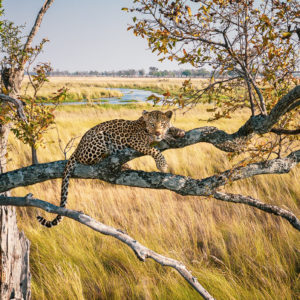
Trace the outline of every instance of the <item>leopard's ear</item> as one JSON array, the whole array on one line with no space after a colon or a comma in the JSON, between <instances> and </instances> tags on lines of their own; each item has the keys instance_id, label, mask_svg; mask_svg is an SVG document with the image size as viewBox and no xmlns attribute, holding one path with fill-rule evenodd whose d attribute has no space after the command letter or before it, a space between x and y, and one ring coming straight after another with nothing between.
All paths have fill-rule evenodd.
<instances>
[{"instance_id":1,"label":"leopard's ear","mask_svg":"<svg viewBox=\"0 0 300 300\"><path fill-rule=\"evenodd\" d=\"M170 120L173 114L173 112L171 111L167 111L165 114Z\"/></svg>"},{"instance_id":2,"label":"leopard's ear","mask_svg":"<svg viewBox=\"0 0 300 300\"><path fill-rule=\"evenodd\" d=\"M145 110L143 110L142 114L143 116L147 114L149 112Z\"/></svg>"}]
</instances>

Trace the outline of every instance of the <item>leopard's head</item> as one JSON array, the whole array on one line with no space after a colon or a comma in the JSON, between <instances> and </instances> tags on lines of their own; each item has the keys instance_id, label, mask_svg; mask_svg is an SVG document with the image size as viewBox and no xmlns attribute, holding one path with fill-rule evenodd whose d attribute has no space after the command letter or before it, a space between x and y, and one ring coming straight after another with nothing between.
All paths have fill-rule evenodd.
<instances>
[{"instance_id":1,"label":"leopard's head","mask_svg":"<svg viewBox=\"0 0 300 300\"><path fill-rule=\"evenodd\" d=\"M145 122L148 133L153 137L153 140L158 142L162 140L165 136L167 132L171 125L170 121L172 116L172 111L167 111L166 113L159 111L150 111L152 112L143 111L142 115Z\"/></svg>"}]
</instances>

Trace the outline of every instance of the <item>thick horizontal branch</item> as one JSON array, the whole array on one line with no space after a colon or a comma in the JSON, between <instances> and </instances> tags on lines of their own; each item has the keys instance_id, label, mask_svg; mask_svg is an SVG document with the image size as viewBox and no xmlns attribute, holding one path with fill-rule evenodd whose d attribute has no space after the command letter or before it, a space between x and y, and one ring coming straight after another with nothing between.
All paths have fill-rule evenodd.
<instances>
[{"instance_id":1,"label":"thick horizontal branch","mask_svg":"<svg viewBox=\"0 0 300 300\"><path fill-rule=\"evenodd\" d=\"M291 212L280 207L264 203L250 196L245 196L238 194L215 192L213 195L214 198L224 201L229 202L245 204L259 209L265 212L267 212L281 217L285 219L296 229L300 231L300 220Z\"/></svg>"},{"instance_id":2,"label":"thick horizontal branch","mask_svg":"<svg viewBox=\"0 0 300 300\"><path fill-rule=\"evenodd\" d=\"M0 196L0 205L8 205L28 207L36 207L44 210L50 213L58 214L67 217L87 226L96 231L106 235L112 236L128 246L133 250L139 260L144 261L149 257L161 265L173 268L197 291L204 299L212 300L214 299L203 287L187 268L184 264L178 261L159 254L147 248L121 230L115 229L114 227L106 225L95 220L89 216L81 212L56 206L45 201L33 198L31 193L24 197L8 197Z\"/></svg>"},{"instance_id":3,"label":"thick horizontal branch","mask_svg":"<svg viewBox=\"0 0 300 300\"><path fill-rule=\"evenodd\" d=\"M78 164L76 167L72 176L74 178L99 179L114 184L144 188L159 189L164 189L172 191L182 195L201 196L209 196L213 195L218 187L226 185L227 183L263 174L278 174L287 173L300 162L300 150L294 152L284 158L275 159L264 162L250 164L244 167L239 167L202 179L194 179L189 177L167 173L136 171L134 170L120 171L120 166L124 163L136 157L142 155L133 150L125 149L121 154L109 157L98 164L90 166ZM0 175L0 192L5 191L20 186L26 186L52 179L61 178L62 176L66 161L58 161L50 163L35 165L9 172Z\"/></svg>"},{"instance_id":4,"label":"thick horizontal branch","mask_svg":"<svg viewBox=\"0 0 300 300\"><path fill-rule=\"evenodd\" d=\"M221 173L202 179L194 179L189 177L167 173L136 171L134 170L120 171L120 166L125 163L133 159L142 155L135 150L125 149L117 155L110 156L99 163L94 165L87 165L77 164L73 173L72 178L92 179L99 179L114 184L156 189L167 189L183 195L206 196L211 195L215 189L230 182L264 174L278 174L287 173L300 162L300 150L293 152L288 157L274 159L264 162L253 163L246 166L227 170ZM55 162L33 165L12 171L0 174L0 192L4 192L20 186L26 186L58 178L62 178L65 165L67 161L55 161Z\"/></svg>"}]
</instances>

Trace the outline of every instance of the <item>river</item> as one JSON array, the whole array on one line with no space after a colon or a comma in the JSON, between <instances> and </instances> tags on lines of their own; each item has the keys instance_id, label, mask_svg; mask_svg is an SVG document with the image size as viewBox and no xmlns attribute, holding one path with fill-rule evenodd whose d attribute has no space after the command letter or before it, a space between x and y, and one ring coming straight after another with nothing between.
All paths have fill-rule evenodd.
<instances>
[{"instance_id":1,"label":"river","mask_svg":"<svg viewBox=\"0 0 300 300\"><path fill-rule=\"evenodd\" d=\"M111 88L111 90L119 90L123 95L122 97L118 97L104 98L94 99L91 101L94 104L106 104L104 103L113 104L123 104L138 103L145 102L149 96L153 94L157 96L161 96L162 95L145 90L134 89L118 88ZM83 98L83 100L72 102L63 102L62 105L81 105L86 104L91 102L89 101Z\"/></svg>"}]
</instances>

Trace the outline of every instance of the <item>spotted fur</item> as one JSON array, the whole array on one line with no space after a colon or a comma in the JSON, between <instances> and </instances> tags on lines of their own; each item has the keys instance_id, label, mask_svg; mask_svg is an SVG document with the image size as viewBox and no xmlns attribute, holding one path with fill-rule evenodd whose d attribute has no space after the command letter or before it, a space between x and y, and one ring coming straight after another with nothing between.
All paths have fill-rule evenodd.
<instances>
[{"instance_id":1,"label":"spotted fur","mask_svg":"<svg viewBox=\"0 0 300 300\"><path fill-rule=\"evenodd\" d=\"M165 113L158 111L154 111L150 112L144 111L142 115L138 120L132 121L120 119L112 120L101 123L92 128L85 133L74 152L71 156L66 165L63 176L61 191L61 201L60 206L65 207L67 203L68 190L69 180L75 167L77 162L83 164L91 165L99 162L104 158L121 150L127 148L132 148L146 155L151 155L155 160L157 168L163 172L167 172L168 166L164 157L159 150L151 146L165 138L183 137L185 133L183 130L173 127L170 122L172 115L171 110ZM62 220L62 216L58 215L52 221L48 221L44 218L40 216L37 217L38 221L43 225L49 228L58 224Z\"/></svg>"}]
</instances>

